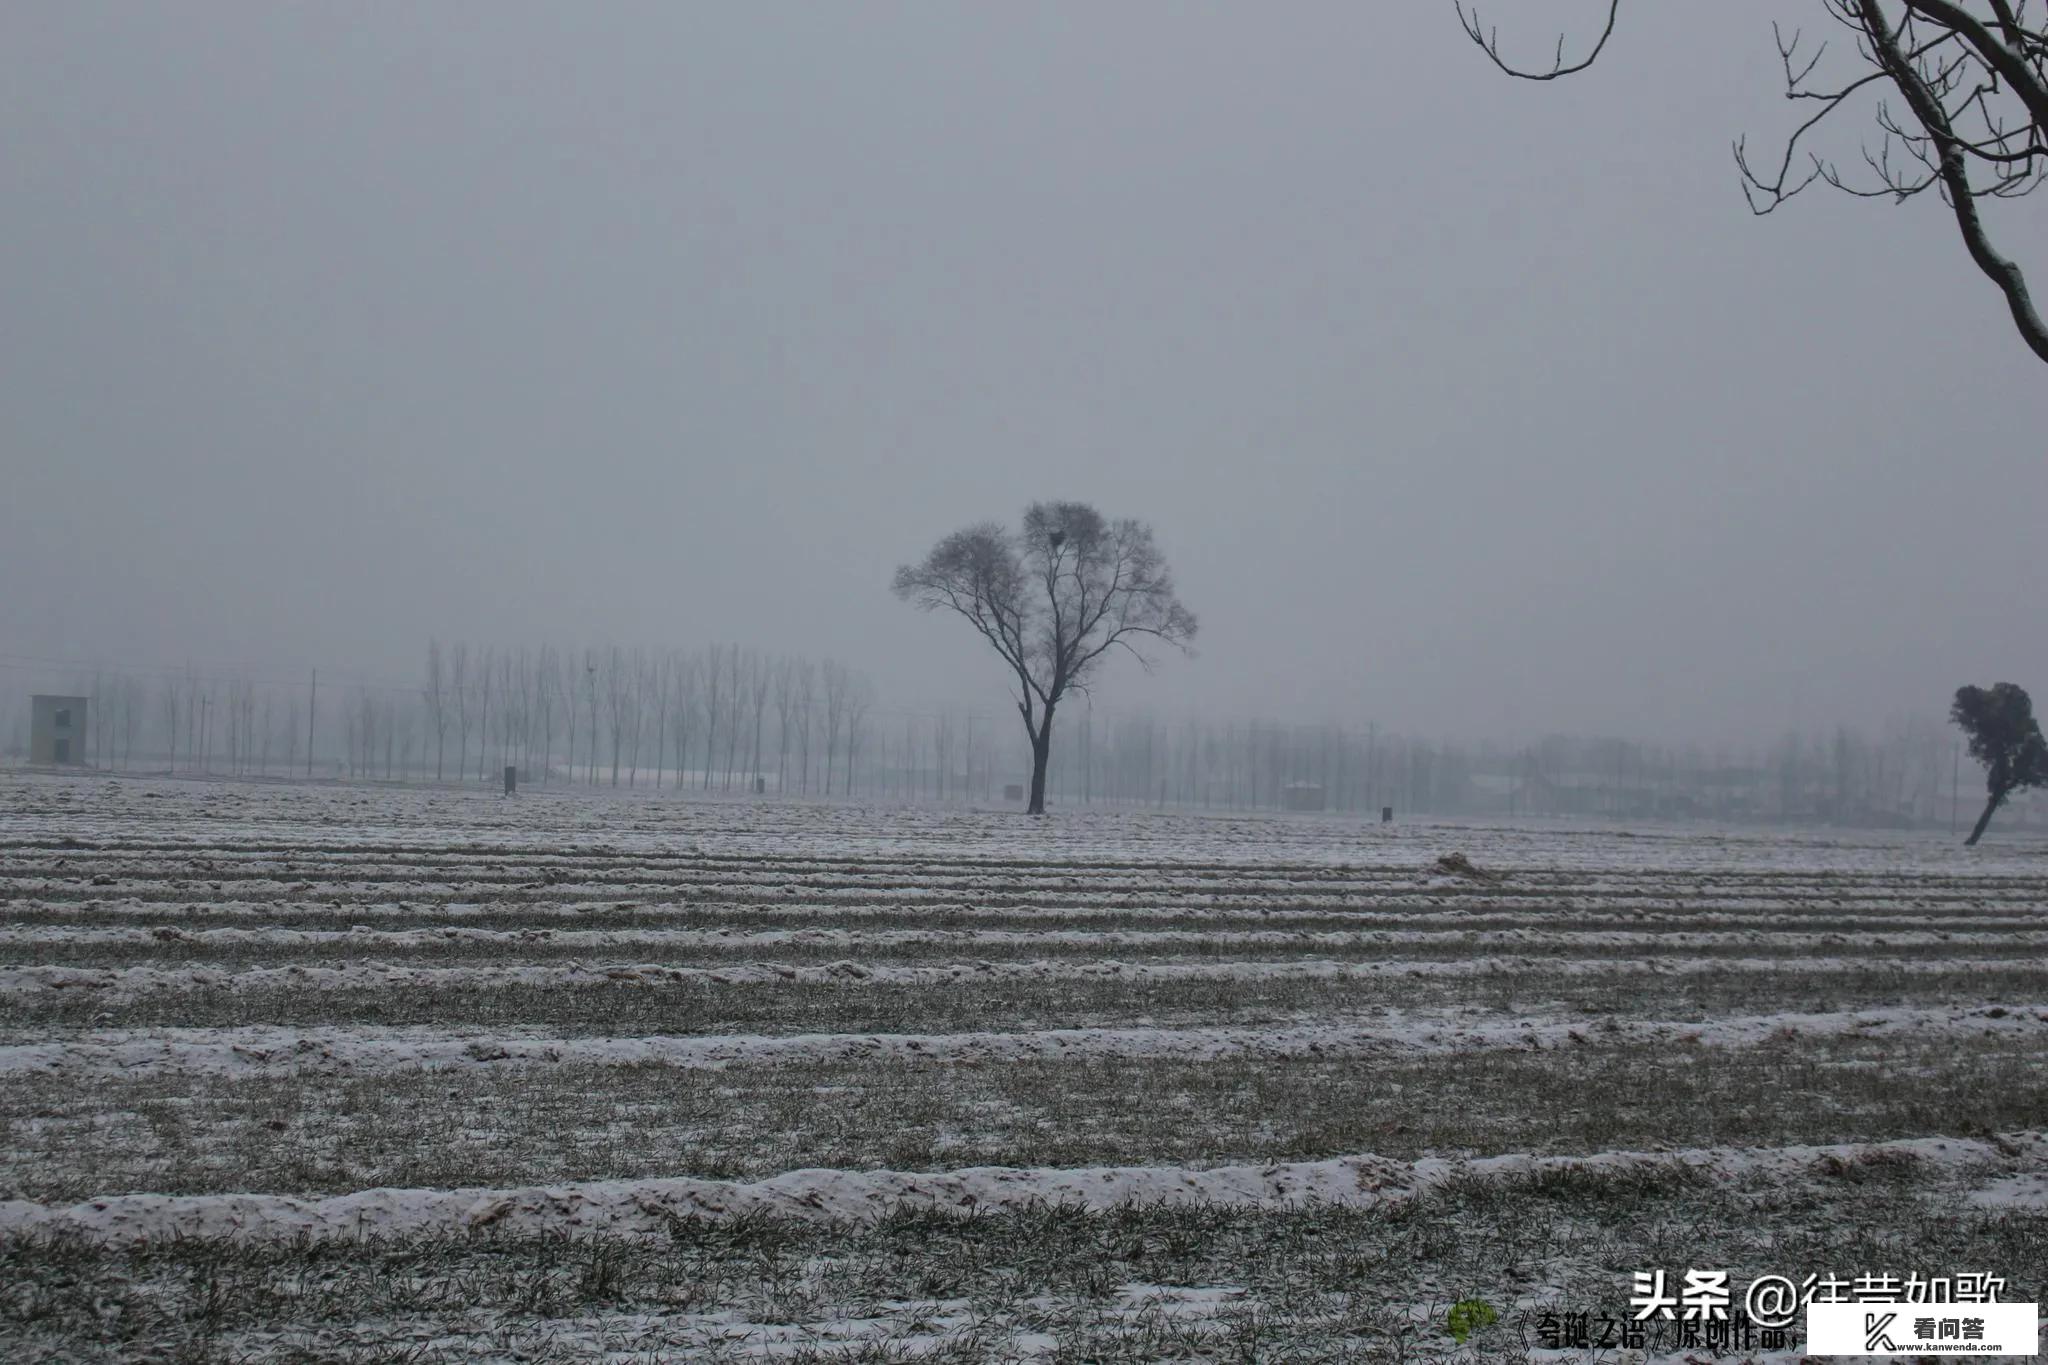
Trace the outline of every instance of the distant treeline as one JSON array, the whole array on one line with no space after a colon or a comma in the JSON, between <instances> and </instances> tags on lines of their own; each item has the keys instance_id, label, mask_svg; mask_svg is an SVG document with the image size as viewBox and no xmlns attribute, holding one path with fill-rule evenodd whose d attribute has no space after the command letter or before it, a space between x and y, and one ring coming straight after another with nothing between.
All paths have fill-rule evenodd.
<instances>
[{"instance_id":1,"label":"distant treeline","mask_svg":"<svg viewBox=\"0 0 2048 1365\"><path fill-rule=\"evenodd\" d=\"M496 784L505 765L519 768L523 783L996 804L1029 775L1030 754L1016 717L1002 713L885 709L867 678L843 664L724 644L695 649L501 647L431 641L416 686L308 679L292 685L176 670L40 669L25 682L13 666L9 753L26 753L27 692L66 691L89 697L88 762L105 769ZM1873 734L1842 725L1744 748L1560 737L1520 746L1423 738L1369 726L1178 718L1096 709L1084 702L1055 733L1049 792L1055 804L1260 810L1303 808L1372 815L1390 805L1400 814L1700 818L1876 825L1945 824L1981 799L1981 771L1962 757L1959 736L1936 717L1916 717Z\"/></svg>"},{"instance_id":2,"label":"distant treeline","mask_svg":"<svg viewBox=\"0 0 2048 1365\"><path fill-rule=\"evenodd\" d=\"M760 788L798 795L854 795L874 712L875 690L866 678L838 661L772 655L737 645L714 645L698 651L604 648L497 648L430 642L419 688L320 680L317 672L294 686L169 671L145 677L106 670L72 675L65 687L89 698L87 759L99 767L251 775L307 774L381 780L497 782L504 766L517 767L529 782L726 791ZM25 750L25 729L11 748Z\"/></svg>"},{"instance_id":3,"label":"distant treeline","mask_svg":"<svg viewBox=\"0 0 2048 1365\"><path fill-rule=\"evenodd\" d=\"M1559 815L1800 822L1879 826L1950 823L1958 806L1981 804L1982 769L1963 756L1959 735L1936 719L1918 717L1885 727L1877 736L1845 725L1753 746L1662 745L1622 739L1552 737L1526 745L1436 740L1384 732L1381 728L1091 714L1083 710L1057 738L1051 785L1060 802L1249 809L1301 808L1372 814L1389 805L1403 813L1518 816Z\"/></svg>"}]
</instances>

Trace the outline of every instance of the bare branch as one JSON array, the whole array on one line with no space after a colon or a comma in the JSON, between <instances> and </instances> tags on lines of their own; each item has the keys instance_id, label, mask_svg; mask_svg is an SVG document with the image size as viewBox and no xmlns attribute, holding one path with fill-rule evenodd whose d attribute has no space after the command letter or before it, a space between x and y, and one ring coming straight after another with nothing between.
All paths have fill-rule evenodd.
<instances>
[{"instance_id":1,"label":"bare branch","mask_svg":"<svg viewBox=\"0 0 2048 1365\"><path fill-rule=\"evenodd\" d=\"M1818 182L1855 197L1904 201L1936 188L1955 214L1971 259L2004 293L2018 330L2031 350L2048 361L2048 344L2019 265L1994 248L1975 201L2028 195L2048 180L2048 24L2028 15L2029 0L1987 0L1989 22L1962 0L1898 0L1899 23L1892 25L1878 0L1819 0L1825 14L1851 31L1856 58L1870 69L1851 79L1819 83L1830 48L1825 42L1808 52L1800 31L1772 27L1786 99L1820 106L1785 136L1775 167L1753 157L1746 137L1731 146L1745 199L1753 214L1767 215ZM1819 129L1856 95L1887 83L1904 99L1903 112L1880 99L1872 112L1877 135L1859 150L1864 174L1846 175L1824 151L1812 148ZM1550 71L1518 69L1502 57L1495 32L1483 26L1477 9L1453 0L1464 33L1501 69L1517 77L1544 81L1583 70L1601 54L1613 34L1619 3L1610 3L1605 25L1585 58L1567 63L1561 37Z\"/></svg>"},{"instance_id":2,"label":"bare branch","mask_svg":"<svg viewBox=\"0 0 2048 1365\"><path fill-rule=\"evenodd\" d=\"M1563 52L1564 36L1558 36L1552 68L1547 73L1517 68L1501 57L1496 30L1482 30L1479 12L1476 5L1467 13L1463 0L1454 0L1454 6L1467 35L1503 72L1518 78L1537 81L1550 81L1585 70L1597 60L1612 34L1617 20L1620 0L1610 0L1606 22L1600 35L1589 53L1581 60L1567 64Z\"/></svg>"},{"instance_id":3,"label":"bare branch","mask_svg":"<svg viewBox=\"0 0 2048 1365\"><path fill-rule=\"evenodd\" d=\"M2009 83L2017 97L2026 105L2036 125L2048 125L2048 80L2015 49L2008 46L1974 15L1952 0L1902 0L1908 11L1920 14L1958 33L1974 48L1987 64ZM1881 12L1867 4L1862 7L1867 23L1873 14L1877 23L1886 23ZM1886 53L1879 52L1880 59L1886 59ZM1893 57L1899 56L1894 47Z\"/></svg>"},{"instance_id":4,"label":"bare branch","mask_svg":"<svg viewBox=\"0 0 2048 1365\"><path fill-rule=\"evenodd\" d=\"M1877 0L1860 0L1864 18L1879 57L1937 146L1942 177L1969 254L1982 272L2002 290L2021 336L2040 359L2048 362L2048 329L2034 307L2021 267L1993 247L1979 214L1967 174L1965 155L1948 122L1946 112L1901 48ZM1908 0L1909 4L1927 5L1931 0Z\"/></svg>"}]
</instances>

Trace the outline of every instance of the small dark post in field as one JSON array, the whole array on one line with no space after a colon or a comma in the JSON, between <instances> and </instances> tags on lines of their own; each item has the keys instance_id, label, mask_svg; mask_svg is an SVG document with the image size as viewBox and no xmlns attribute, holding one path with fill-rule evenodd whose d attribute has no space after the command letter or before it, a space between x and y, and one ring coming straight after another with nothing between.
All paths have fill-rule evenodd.
<instances>
[{"instance_id":1,"label":"small dark post in field","mask_svg":"<svg viewBox=\"0 0 2048 1365\"><path fill-rule=\"evenodd\" d=\"M506 765L503 771L504 795L509 797L516 794L517 784L517 765Z\"/></svg>"},{"instance_id":2,"label":"small dark post in field","mask_svg":"<svg viewBox=\"0 0 2048 1365\"><path fill-rule=\"evenodd\" d=\"M1381 808L1380 819L1383 824L1392 822L1393 818L1393 808L1390 804Z\"/></svg>"}]
</instances>

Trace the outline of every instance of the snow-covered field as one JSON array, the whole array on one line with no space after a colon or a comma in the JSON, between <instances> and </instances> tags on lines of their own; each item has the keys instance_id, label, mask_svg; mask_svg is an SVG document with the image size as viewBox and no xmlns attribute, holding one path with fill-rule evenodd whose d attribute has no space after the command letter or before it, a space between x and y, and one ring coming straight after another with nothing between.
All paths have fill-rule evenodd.
<instances>
[{"instance_id":1,"label":"snow-covered field","mask_svg":"<svg viewBox=\"0 0 2048 1365\"><path fill-rule=\"evenodd\" d=\"M2048 1294L2048 848L2017 840L1965 851L1945 837L1658 827L1362 825L1338 819L1066 810L1036 822L1011 813L688 801L650 794L414 790L0 775L0 1358L538 1358L691 1354L809 1359L1521 1358L1544 1311L1624 1314L1633 1272L2004 1274L2013 1298ZM1477 1296L1501 1317L1460 1347L1443 1332L1447 1306Z\"/></svg>"}]
</instances>

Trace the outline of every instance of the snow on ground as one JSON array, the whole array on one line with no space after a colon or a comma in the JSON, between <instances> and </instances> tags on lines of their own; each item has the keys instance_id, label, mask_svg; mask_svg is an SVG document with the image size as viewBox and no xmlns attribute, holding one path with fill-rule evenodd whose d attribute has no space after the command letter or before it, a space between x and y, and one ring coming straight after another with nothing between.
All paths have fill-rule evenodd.
<instances>
[{"instance_id":1,"label":"snow on ground","mask_svg":"<svg viewBox=\"0 0 2048 1365\"><path fill-rule=\"evenodd\" d=\"M1516 825L1097 809L1027 820L1010 811L701 799L668 791L439 789L0 773L0 1077L0 1257L56 1232L98 1247L219 1236L250 1242L540 1235L663 1237L690 1217L876 1220L908 1205L966 1212L1059 1206L1263 1210L1281 1247L1317 1206L1363 1211L1405 1237L1397 1211L1428 1196L1535 1188L1494 1241L1533 1230L1504 1260L1343 1319L1362 1342L1438 1314L1439 1291L1534 1303L1533 1285L1581 1284L1685 1247L1671 1172L1709 1181L1724 1205L1771 1219L1770 1244L1803 1245L1802 1213L1863 1189L1895 1220L1978 1218L1951 1257L2010 1257L2048 1208L2048 979L2048 846L2002 833L1973 851L1944 835L1549 822ZM981 1323L1018 1355L1054 1350L1074 1305L935 1292L844 1302L819 1289L798 1306L734 1298L628 1311L559 1308L536 1335L387 1297L357 1328L396 1351L600 1354L614 1338L798 1354L819 1344L970 1353ZM1138 1319L1154 1353L1202 1355L1212 1326L1243 1348L1280 1301L1245 1271L1178 1284L1126 1275L1086 1287L1089 1321ZM460 1163L421 1174L376 1131L373 1100L420 1107L415 1130L498 1160L477 1188L433 1187ZM1607 1181L1639 1181L1598 1251L1567 1252L1544 1228ZM30 1257L24 1297L0 1292L0 1351L78 1283ZM343 1341L250 1332L224 1353L347 1354ZM1313 1095L1354 1125L1292 1128L1259 1097ZM1163 1134L1193 1124L1224 1134L1212 1164L1158 1156ZM1662 1118L1659 1092L1681 1072L1729 1112ZM728 1124L759 1125L755 1165L730 1164ZM1522 1120L1538 1102L1577 1116L1547 1139ZM1706 1087L1701 1075L1738 1066L1755 1093ZM1026 1148L975 1148L976 1131L1029 1136ZM237 1159L254 1151L273 1184L251 1188ZM1015 1164L945 1169L948 1151ZM803 1143L844 1138L837 1168ZM650 1123L683 1086L690 1114ZM914 1123L944 1139L900 1146ZM294 1108L295 1076L320 1095ZM803 1272L829 1283L830 1253Z\"/></svg>"},{"instance_id":2,"label":"snow on ground","mask_svg":"<svg viewBox=\"0 0 2048 1365\"><path fill-rule=\"evenodd\" d=\"M1564 1172L1609 1176L1684 1169L1752 1195L1808 1183L1832 1167L1910 1164L1920 1172L1985 1174L2048 1164L2048 1133L2029 1132L1978 1139L1935 1137L1886 1143L1702 1149L1547 1157L1516 1153L1470 1159L1429 1158L1408 1163L1370 1155L1253 1166L1025 1169L977 1168L937 1172L798 1170L750 1183L675 1178L500 1189L379 1189L319 1200L243 1194L177 1197L141 1194L103 1197L67 1207L0 1201L0 1235L62 1233L111 1243L218 1237L272 1241L393 1239L491 1228L521 1234L663 1236L678 1217L740 1218L765 1214L834 1220L872 1219L908 1203L968 1213L1040 1204L1075 1204L1094 1209L1149 1203L1238 1205L1261 1209L1318 1203L1371 1206L1398 1202L1452 1179L1488 1180Z\"/></svg>"},{"instance_id":3,"label":"snow on ground","mask_svg":"<svg viewBox=\"0 0 2048 1365\"><path fill-rule=\"evenodd\" d=\"M1106 959L947 962L913 966L846 959L821 965L748 961L720 967L692 967L660 962L536 964L517 962L475 967L421 967L369 960L243 969L205 964L111 968L40 966L0 968L0 995L86 993L107 1001L162 992L354 991L403 987L442 991L485 986L551 987L701 984L723 986L802 984L910 986L965 982L1091 980L1217 982L1272 980L1356 981L1408 977L1496 977L1529 970L1529 961L1506 956L1418 959L1390 957L1360 963L1311 958L1270 961L1207 960L1140 962ZM1547 976L1631 979L1713 974L1766 975L1908 974L1935 965L1964 974L2039 962L2039 958L1957 957L1683 957L1630 956L1545 958L1540 969Z\"/></svg>"},{"instance_id":4,"label":"snow on ground","mask_svg":"<svg viewBox=\"0 0 2048 1365\"><path fill-rule=\"evenodd\" d=\"M1768 872L1776 876L1916 876L2040 878L2048 869L2048 847L1995 832L1986 846L1966 851L1944 832L1776 831L1706 825L1624 825L1596 820L1530 824L1406 820L1385 826L1348 815L1307 816L1059 807L1042 820L1018 820L1016 811L703 799L694 794L529 788L510 801L484 789L206 781L115 775L102 779L0 773L7 813L0 852L72 840L78 849L162 853L198 849L294 857L308 849L382 860L409 855L461 856L482 867L493 855L543 852L559 860L727 858L769 867L807 860L933 859L996 868L1020 862L1066 866L1077 874L1161 866L1256 874L1279 867L1429 870L1444 853L1463 852L1483 870L1516 867L1626 878L1647 869L1666 876Z\"/></svg>"},{"instance_id":5,"label":"snow on ground","mask_svg":"<svg viewBox=\"0 0 2048 1365\"><path fill-rule=\"evenodd\" d=\"M1991 1005L1964 1007L1892 1007L1829 1013L1774 1013L1696 1021L1503 1015L1469 1008L1393 1015L1364 1025L1162 1028L1082 1028L995 1032L619 1038L551 1036L530 1030L489 1032L377 1027L96 1030L58 1041L0 1046L0 1074L46 1072L78 1077L153 1073L231 1075L345 1072L356 1075L487 1066L663 1066L696 1070L782 1061L908 1060L961 1064L1022 1060L1144 1059L1213 1060L1228 1057L1366 1057L1397 1051L1443 1053L1493 1048L1552 1049L1591 1045L1640 1048L1647 1056L1673 1044L1725 1049L1824 1037L2048 1043L2048 1006Z\"/></svg>"},{"instance_id":6,"label":"snow on ground","mask_svg":"<svg viewBox=\"0 0 2048 1365\"><path fill-rule=\"evenodd\" d=\"M936 948L968 954L992 948L1069 947L1107 951L1184 951L1194 948L1295 947L1310 951L1373 947L1408 948L1454 945L1473 939L1475 930L1369 930L1350 932L1148 930L1141 931L883 930L819 929L740 933L718 930L629 930L497 931L467 926L387 931L364 928L339 931L280 928L131 929L37 926L0 929L0 949L48 944L144 946L173 940L208 947L250 946L283 948L352 945L371 952L453 944L496 947L538 943L579 951L666 949L679 952L714 948L760 954L795 947L819 947L872 954L892 949ZM1676 949L1767 946L1790 951L1859 946L1894 948L1992 944L2011 947L2048 947L2048 932L2009 929L1990 931L1914 930L1804 933L1757 929L1706 932L1506 929L1486 932L1487 946L1533 952L1568 947L1587 949Z\"/></svg>"}]
</instances>

